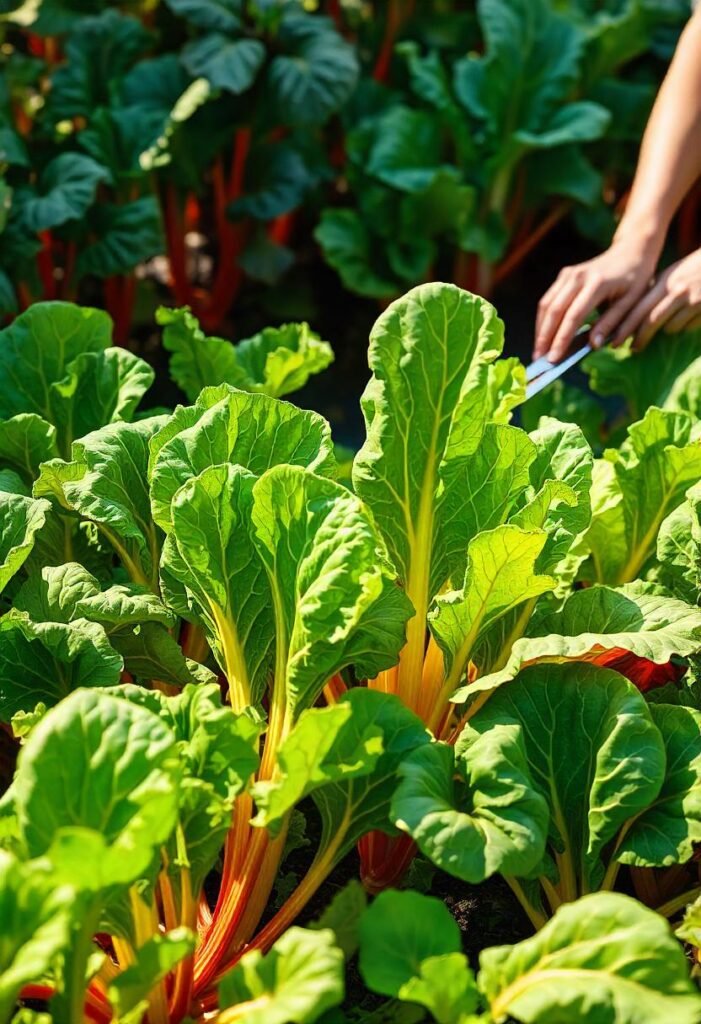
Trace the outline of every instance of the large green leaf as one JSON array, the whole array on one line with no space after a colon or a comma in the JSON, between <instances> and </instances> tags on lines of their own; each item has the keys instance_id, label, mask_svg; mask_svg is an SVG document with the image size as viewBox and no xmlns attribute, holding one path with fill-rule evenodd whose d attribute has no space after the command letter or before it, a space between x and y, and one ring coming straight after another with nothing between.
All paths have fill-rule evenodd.
<instances>
[{"instance_id":1,"label":"large green leaf","mask_svg":"<svg viewBox=\"0 0 701 1024\"><path fill-rule=\"evenodd\" d=\"M147 474L149 455L149 440L165 423L164 417L153 417L132 423L114 423L92 433L73 443L70 461L54 460L43 464L39 479L35 485L35 495L53 497L61 507L93 523L118 555L132 580L156 590L161 541L160 531L152 519Z\"/></svg>"},{"instance_id":2,"label":"large green leaf","mask_svg":"<svg viewBox=\"0 0 701 1024\"><path fill-rule=\"evenodd\" d=\"M56 445L56 431L54 426L41 416L35 413L20 413L0 422L0 464L4 467L10 467L20 475L25 484L31 484L39 473L39 467L41 463L59 455Z\"/></svg>"},{"instance_id":3,"label":"large green leaf","mask_svg":"<svg viewBox=\"0 0 701 1024\"><path fill-rule=\"evenodd\" d=\"M528 1024L558 1024L565 1021L585 1020L591 1024L687 1024L696 1024L701 1013L701 998L689 978L685 958L666 921L628 897L612 893L598 893L561 907L552 920L534 936L515 945L490 948L480 955L479 985L496 1024L502 1024L513 1018Z\"/></svg>"},{"instance_id":4,"label":"large green leaf","mask_svg":"<svg viewBox=\"0 0 701 1024\"><path fill-rule=\"evenodd\" d=\"M230 1007L236 1010L235 1019L244 1024L314 1024L325 1011L341 1003L344 995L344 960L342 952L335 943L335 934L329 929L315 931L292 927L277 941L265 956L257 950L245 954L219 984L219 1005L225 1010Z\"/></svg>"},{"instance_id":5,"label":"large green leaf","mask_svg":"<svg viewBox=\"0 0 701 1024\"><path fill-rule=\"evenodd\" d=\"M167 533L171 527L170 503L182 485L211 466L232 462L259 476L272 466L279 464L301 465L323 474L334 475L335 462L329 424L317 414L301 410L287 403L275 401L266 396L245 394L225 385L218 388L206 388L192 407L179 407L161 430L151 438L149 472L153 518Z\"/></svg>"},{"instance_id":6,"label":"large green leaf","mask_svg":"<svg viewBox=\"0 0 701 1024\"><path fill-rule=\"evenodd\" d=\"M130 419L139 401L153 380L153 371L142 360L123 349L111 349L111 320L104 312L63 302L46 302L33 305L0 334L0 367L3 382L0 386L0 417L10 421L2 428L2 446L16 465L20 461L19 446L24 438L32 445L23 460L35 474L37 463L49 456L53 443L49 430L35 420L19 419L20 414L34 414L57 428L56 441L60 454L67 457L72 440L113 421Z\"/></svg>"},{"instance_id":7,"label":"large green leaf","mask_svg":"<svg viewBox=\"0 0 701 1024\"><path fill-rule=\"evenodd\" d=\"M591 573L598 582L615 584L628 582L638 577L654 552L659 529L663 521L684 499L686 491L701 478L701 440L694 439L692 418L686 413L664 411L653 407L649 409L644 418L629 428L628 437L618 450L608 450L602 461L597 463L592 492L593 522L586 536L586 543L591 553Z\"/></svg>"},{"instance_id":8,"label":"large green leaf","mask_svg":"<svg viewBox=\"0 0 701 1024\"><path fill-rule=\"evenodd\" d=\"M361 501L340 485L298 467L280 466L271 469L254 484L251 518L258 552L267 572L276 627L275 686L292 717L313 704L330 676L351 664L359 678L370 678L395 663L404 640L406 623L412 611L408 601L383 563L378 535Z\"/></svg>"},{"instance_id":9,"label":"large green leaf","mask_svg":"<svg viewBox=\"0 0 701 1024\"><path fill-rule=\"evenodd\" d=\"M329 19L293 13L283 16L277 38L276 52L267 71L267 86L276 110L285 123L304 124L323 122L346 101L352 92L358 76L358 64L354 49L337 31Z\"/></svg>"},{"instance_id":10,"label":"large green leaf","mask_svg":"<svg viewBox=\"0 0 701 1024\"><path fill-rule=\"evenodd\" d=\"M372 773L382 752L383 732L372 722L365 731L358 731L353 723L349 722L354 707L347 700L337 704L321 709L311 708L303 712L295 726L277 752L277 767L273 780L255 784L252 790L258 811L254 823L274 829L295 804L321 786L338 781L344 781ZM351 733L356 746L349 745L342 732L347 728Z\"/></svg>"},{"instance_id":11,"label":"large green leaf","mask_svg":"<svg viewBox=\"0 0 701 1024\"><path fill-rule=\"evenodd\" d=\"M527 628L525 637L516 640L505 661L504 667L494 672L488 671L460 692L460 697L494 688L514 678L524 666L532 663L589 660L608 650L619 649L660 664L666 664L674 655L687 656L698 650L701 642L701 611L679 600L663 595L644 585L634 584L617 589L597 585L573 592L559 609L546 609L534 615Z\"/></svg>"},{"instance_id":12,"label":"large green leaf","mask_svg":"<svg viewBox=\"0 0 701 1024\"><path fill-rule=\"evenodd\" d=\"M655 801L634 821L617 850L617 858L620 862L646 866L664 866L690 860L694 852L694 844L701 842L701 713L688 708L662 705L651 705L651 714L664 740L666 752L666 771L663 785Z\"/></svg>"},{"instance_id":13,"label":"large green leaf","mask_svg":"<svg viewBox=\"0 0 701 1024\"><path fill-rule=\"evenodd\" d=\"M575 889L564 898L596 889L602 882L606 864L605 850L623 826L657 799L665 778L666 757L663 740L644 699L634 686L615 672L580 663L575 666L538 665L523 671L515 682L498 690L467 724L456 746L456 756L470 762L475 744L489 748L489 733L499 725L518 729L525 752L525 762L533 785L547 801L550 813L549 846L558 863L561 883ZM505 774L513 770L506 759L497 770Z\"/></svg>"},{"instance_id":14,"label":"large green leaf","mask_svg":"<svg viewBox=\"0 0 701 1024\"><path fill-rule=\"evenodd\" d=\"M56 704L78 687L97 687L113 685L118 681L125 662L111 645L103 627L80 618L69 624L50 622L33 622L25 612L11 611L0 622L0 684L3 695L1 715L6 722L18 711L32 711L38 702L42 701L49 706Z\"/></svg>"},{"instance_id":15,"label":"large green leaf","mask_svg":"<svg viewBox=\"0 0 701 1024\"><path fill-rule=\"evenodd\" d=\"M89 221L90 230L98 237L81 248L77 263L77 269L80 274L92 274L103 279L133 271L136 266L165 251L159 208L155 196L144 196L127 203L117 204L100 203L91 214Z\"/></svg>"},{"instance_id":16,"label":"large green leaf","mask_svg":"<svg viewBox=\"0 0 701 1024\"><path fill-rule=\"evenodd\" d=\"M34 545L36 533L44 526L50 503L42 499L33 499L14 493L0 492L0 590L4 589L8 582L19 570L29 555Z\"/></svg>"},{"instance_id":17,"label":"large green leaf","mask_svg":"<svg viewBox=\"0 0 701 1024\"><path fill-rule=\"evenodd\" d=\"M415 750L400 767L401 782L392 800L391 814L395 824L414 838L420 849L431 861L451 874L471 883L481 882L496 872L521 877L528 876L542 862L549 823L549 811L544 797L533 785L521 730L517 724L499 723L455 757L451 747L436 743Z\"/></svg>"},{"instance_id":18,"label":"large green leaf","mask_svg":"<svg viewBox=\"0 0 701 1024\"><path fill-rule=\"evenodd\" d=\"M657 557L659 564L658 576L660 580L676 597L693 604L698 604L701 596L701 485L696 484L688 491L686 499L662 522L657 539Z\"/></svg>"},{"instance_id":19,"label":"large green leaf","mask_svg":"<svg viewBox=\"0 0 701 1024\"><path fill-rule=\"evenodd\" d=\"M310 376L326 368L333 359L333 350L304 324L287 324L277 328L268 328L235 346L222 339L205 337L193 315L186 309L171 310L162 307L157 314L158 322L164 326L163 341L165 348L172 352L170 367L172 376L191 401L195 401L203 388L226 383L245 391L259 392L278 398L302 387Z\"/></svg>"},{"instance_id":20,"label":"large green leaf","mask_svg":"<svg viewBox=\"0 0 701 1024\"><path fill-rule=\"evenodd\" d=\"M239 95L247 91L253 84L265 60L266 54L265 46L260 40L244 38L231 40L219 33L211 33L190 42L183 51L183 64L193 77L205 77L213 88Z\"/></svg>"},{"instance_id":21,"label":"large green leaf","mask_svg":"<svg viewBox=\"0 0 701 1024\"><path fill-rule=\"evenodd\" d=\"M24 985L39 981L58 965L60 955L69 945L74 892L66 886L57 888L51 878L38 862L21 862L4 850L0 850L0 916L3 926L0 942L0 1019L4 1022L11 1019L20 991Z\"/></svg>"},{"instance_id":22,"label":"large green leaf","mask_svg":"<svg viewBox=\"0 0 701 1024\"><path fill-rule=\"evenodd\" d=\"M76 888L96 892L112 885L129 885L149 867L155 851L168 839L177 819L177 792L180 774L178 753L174 735L154 713L95 690L82 690L69 696L35 726L20 753L13 792L22 840L31 856L48 854L58 872ZM92 848L101 850L102 856L93 864L86 858ZM85 855L78 855L83 842Z\"/></svg>"},{"instance_id":23,"label":"large green leaf","mask_svg":"<svg viewBox=\"0 0 701 1024\"><path fill-rule=\"evenodd\" d=\"M37 232L56 227L83 217L95 199L98 185L109 179L109 172L89 156L75 153L63 153L53 158L41 174L37 191L28 190L21 195L21 217L26 230Z\"/></svg>"}]
</instances>

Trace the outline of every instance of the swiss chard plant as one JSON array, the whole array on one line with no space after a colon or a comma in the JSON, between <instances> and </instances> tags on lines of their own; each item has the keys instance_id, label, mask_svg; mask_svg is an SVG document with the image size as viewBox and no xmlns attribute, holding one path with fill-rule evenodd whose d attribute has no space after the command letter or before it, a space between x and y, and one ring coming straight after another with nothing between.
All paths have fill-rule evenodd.
<instances>
[{"instance_id":1,"label":"swiss chard plant","mask_svg":"<svg viewBox=\"0 0 701 1024\"><path fill-rule=\"evenodd\" d=\"M623 864L648 869L688 863L701 836L701 714L689 707L647 703L643 695L617 672L589 665L534 665L497 691L466 726L454 747L436 742L409 757L401 768L402 780L391 809L396 823L416 840L421 850L444 870L466 881L478 882L496 872L504 876L537 928L563 904L592 892L613 889ZM675 913L693 898L689 893L658 909L662 913Z\"/></svg>"}]
</instances>

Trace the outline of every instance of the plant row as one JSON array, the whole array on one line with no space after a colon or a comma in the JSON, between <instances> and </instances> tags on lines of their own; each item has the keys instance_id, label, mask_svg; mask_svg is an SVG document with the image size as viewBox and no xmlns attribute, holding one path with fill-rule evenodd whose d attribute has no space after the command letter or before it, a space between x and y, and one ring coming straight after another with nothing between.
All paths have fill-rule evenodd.
<instances>
[{"instance_id":1,"label":"plant row","mask_svg":"<svg viewBox=\"0 0 701 1024\"><path fill-rule=\"evenodd\" d=\"M206 335L186 310L159 313L174 375L191 401L172 412L143 407L153 373L138 357L112 345L108 315L61 301L35 304L0 334L0 586L0 716L19 749L13 779L0 803L0 1020L35 1020L17 1001L43 1000L55 1023L173 1024L191 1018L253 1024L434 1019L441 1023L583 1021L611 1024L693 1024L701 1014L701 1000L668 923L701 893L694 850L701 837L700 587L701 429L695 412L651 407L598 459L578 426L544 416L530 433L509 422L525 395L525 372L516 359L502 359L503 326L491 304L453 285L429 284L392 303L373 328L369 351L371 377L362 400L367 434L349 472L337 457L326 420L280 399L328 361L328 346L300 324L265 331L237 347ZM536 932L524 942L483 951L477 975L462 953L459 931L447 909L428 896L396 890L416 854L472 886L501 875ZM351 884L309 930L294 923L354 848L371 906ZM344 1003L344 961L357 953L367 989L392 1001L371 1012ZM698 910L691 910L680 935L698 946Z\"/></svg>"},{"instance_id":2,"label":"plant row","mask_svg":"<svg viewBox=\"0 0 701 1024\"><path fill-rule=\"evenodd\" d=\"M429 13L411 0L313 5L296 0L211 0L112 4L63 0L9 1L0 26L4 39L0 85L0 313L11 314L40 299L90 299L112 312L118 344L129 336L138 282L148 278L156 290L193 309L209 331L221 326L245 283L280 281L298 259L310 261L312 231L326 260L352 292L388 300L427 277L445 277L484 294L514 269L558 220L579 210L578 226L606 241L612 231L614 203L625 193L635 153L673 38L689 12L684 0L614 0L600 5L581 0L490 0L432 5ZM692 209L682 227L682 246L693 228Z\"/></svg>"}]
</instances>

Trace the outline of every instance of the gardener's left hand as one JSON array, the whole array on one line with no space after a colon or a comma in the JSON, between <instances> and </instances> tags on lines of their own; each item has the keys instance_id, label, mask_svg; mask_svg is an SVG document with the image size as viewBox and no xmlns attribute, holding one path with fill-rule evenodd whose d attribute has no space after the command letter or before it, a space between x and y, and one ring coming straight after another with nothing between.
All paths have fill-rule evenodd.
<instances>
[{"instance_id":1,"label":"gardener's left hand","mask_svg":"<svg viewBox=\"0 0 701 1024\"><path fill-rule=\"evenodd\" d=\"M701 326L701 248L667 268L659 274L649 289L634 305L613 335L611 343L616 348L629 336L633 334L633 349L639 351L645 348L656 333L661 330L672 333Z\"/></svg>"}]
</instances>

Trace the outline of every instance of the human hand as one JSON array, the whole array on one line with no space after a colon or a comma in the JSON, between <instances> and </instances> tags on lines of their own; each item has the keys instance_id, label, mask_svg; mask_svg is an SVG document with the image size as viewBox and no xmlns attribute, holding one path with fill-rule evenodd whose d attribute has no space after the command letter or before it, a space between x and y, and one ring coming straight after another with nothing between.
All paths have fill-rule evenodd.
<instances>
[{"instance_id":1,"label":"human hand","mask_svg":"<svg viewBox=\"0 0 701 1024\"><path fill-rule=\"evenodd\" d=\"M617 348L628 336L633 335L633 349L637 351L644 349L656 333L662 329L669 333L676 333L686 329L701 326L701 248L663 270L650 287L629 311L612 337L612 345Z\"/></svg>"},{"instance_id":2,"label":"human hand","mask_svg":"<svg viewBox=\"0 0 701 1024\"><path fill-rule=\"evenodd\" d=\"M590 334L592 345L598 348L615 331L649 288L659 255L658 246L645 243L638 238L627 238L614 241L604 253L584 263L564 268L539 303L536 325L536 341L533 354L534 359L546 355L555 364L566 354L576 332L595 308L604 303L609 307L592 327Z\"/></svg>"}]
</instances>

